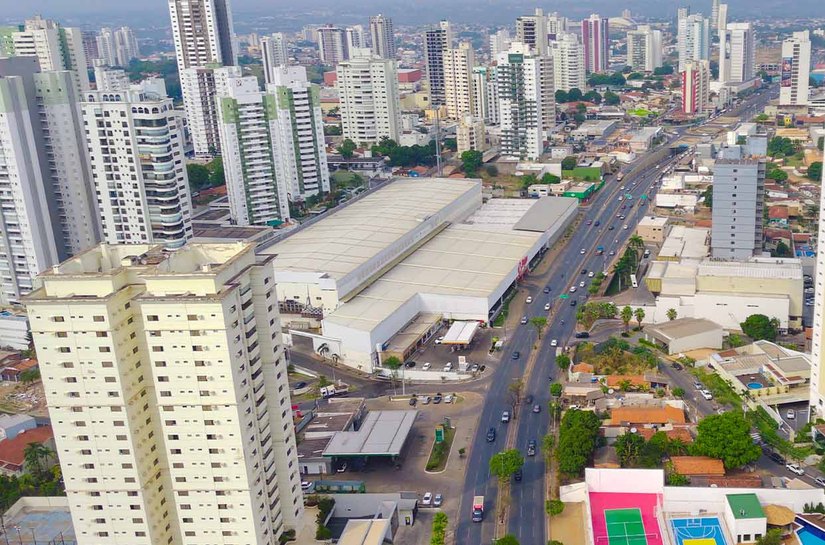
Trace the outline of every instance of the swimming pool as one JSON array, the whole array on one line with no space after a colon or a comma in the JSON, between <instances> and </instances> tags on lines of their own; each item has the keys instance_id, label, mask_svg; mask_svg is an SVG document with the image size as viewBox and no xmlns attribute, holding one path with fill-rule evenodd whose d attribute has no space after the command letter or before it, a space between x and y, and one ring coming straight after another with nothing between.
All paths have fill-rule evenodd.
<instances>
[{"instance_id":1,"label":"swimming pool","mask_svg":"<svg viewBox=\"0 0 825 545\"><path fill-rule=\"evenodd\" d=\"M797 518L796 522L800 523L801 527L796 533L802 545L825 545L825 533L818 529L809 525Z\"/></svg>"},{"instance_id":2,"label":"swimming pool","mask_svg":"<svg viewBox=\"0 0 825 545\"><path fill-rule=\"evenodd\" d=\"M750 389L759 389L763 388L763 385L761 383L755 382L751 382L747 384L747 387Z\"/></svg>"}]
</instances>

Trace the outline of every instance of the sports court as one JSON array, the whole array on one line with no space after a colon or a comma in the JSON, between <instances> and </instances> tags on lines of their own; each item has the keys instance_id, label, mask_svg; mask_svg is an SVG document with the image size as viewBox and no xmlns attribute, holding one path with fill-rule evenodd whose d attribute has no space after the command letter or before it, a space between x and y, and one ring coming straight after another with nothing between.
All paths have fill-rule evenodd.
<instances>
[{"instance_id":1,"label":"sports court","mask_svg":"<svg viewBox=\"0 0 825 545\"><path fill-rule=\"evenodd\" d=\"M658 523L656 517L658 494L590 492L590 503L593 532L596 545L663 545Z\"/></svg>"},{"instance_id":2,"label":"sports court","mask_svg":"<svg viewBox=\"0 0 825 545\"><path fill-rule=\"evenodd\" d=\"M724 536L720 521L717 517L698 517L696 518L677 518L671 519L670 524L672 528L674 537L677 545L727 545Z\"/></svg>"}]
</instances>

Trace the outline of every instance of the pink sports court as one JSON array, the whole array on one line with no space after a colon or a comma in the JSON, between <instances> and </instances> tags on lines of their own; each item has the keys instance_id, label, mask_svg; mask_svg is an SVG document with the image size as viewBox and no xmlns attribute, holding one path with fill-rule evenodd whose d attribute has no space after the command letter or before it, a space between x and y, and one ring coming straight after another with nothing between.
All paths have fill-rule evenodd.
<instances>
[{"instance_id":1,"label":"pink sports court","mask_svg":"<svg viewBox=\"0 0 825 545\"><path fill-rule=\"evenodd\" d=\"M663 545L661 533L656 515L656 506L661 503L661 495L652 493L634 493L590 492L589 496L594 540L596 545Z\"/></svg>"}]
</instances>

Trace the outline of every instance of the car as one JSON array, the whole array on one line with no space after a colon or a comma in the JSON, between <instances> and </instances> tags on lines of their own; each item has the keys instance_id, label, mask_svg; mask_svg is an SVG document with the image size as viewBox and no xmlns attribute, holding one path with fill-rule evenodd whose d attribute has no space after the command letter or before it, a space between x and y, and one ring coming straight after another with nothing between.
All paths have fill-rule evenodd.
<instances>
[{"instance_id":1,"label":"car","mask_svg":"<svg viewBox=\"0 0 825 545\"><path fill-rule=\"evenodd\" d=\"M528 323L528 319L526 315L521 317L520 323L523 325Z\"/></svg>"},{"instance_id":2,"label":"car","mask_svg":"<svg viewBox=\"0 0 825 545\"><path fill-rule=\"evenodd\" d=\"M609 231L611 231L615 229L616 228L612 225L611 224L608 228Z\"/></svg>"},{"instance_id":3,"label":"car","mask_svg":"<svg viewBox=\"0 0 825 545\"><path fill-rule=\"evenodd\" d=\"M527 451L527 455L530 456L535 456L536 452L536 441L534 440L530 440L529 442L528 440Z\"/></svg>"},{"instance_id":4,"label":"car","mask_svg":"<svg viewBox=\"0 0 825 545\"><path fill-rule=\"evenodd\" d=\"M623 204L621 207L622 210L625 210L626 208L626 204Z\"/></svg>"},{"instance_id":5,"label":"car","mask_svg":"<svg viewBox=\"0 0 825 545\"><path fill-rule=\"evenodd\" d=\"M675 362L671 364L671 366L674 370L681 371L683 368L684 367L680 364L676 362Z\"/></svg>"},{"instance_id":6,"label":"car","mask_svg":"<svg viewBox=\"0 0 825 545\"><path fill-rule=\"evenodd\" d=\"M576 286L571 286L570 290L568 291L571 293L575 293L577 290Z\"/></svg>"},{"instance_id":7,"label":"car","mask_svg":"<svg viewBox=\"0 0 825 545\"><path fill-rule=\"evenodd\" d=\"M544 305L544 310L546 311L550 311L551 307L551 305L549 302Z\"/></svg>"},{"instance_id":8,"label":"car","mask_svg":"<svg viewBox=\"0 0 825 545\"><path fill-rule=\"evenodd\" d=\"M301 489L304 491L308 490L311 488L312 484L311 482L307 481L302 481L301 484Z\"/></svg>"},{"instance_id":9,"label":"car","mask_svg":"<svg viewBox=\"0 0 825 545\"><path fill-rule=\"evenodd\" d=\"M581 256L582 255L586 254L586 249L582 248L580 251Z\"/></svg>"},{"instance_id":10,"label":"car","mask_svg":"<svg viewBox=\"0 0 825 545\"><path fill-rule=\"evenodd\" d=\"M768 455L769 458L778 464L784 464L785 462L784 458L778 453L776 452L770 452Z\"/></svg>"},{"instance_id":11,"label":"car","mask_svg":"<svg viewBox=\"0 0 825 545\"><path fill-rule=\"evenodd\" d=\"M801 476L805 474L804 470L799 466L797 464L789 463L785 465L786 469L799 476Z\"/></svg>"},{"instance_id":12,"label":"car","mask_svg":"<svg viewBox=\"0 0 825 545\"><path fill-rule=\"evenodd\" d=\"M415 361L409 361L405 363L405 367L408 368L412 368L416 366L417 362Z\"/></svg>"},{"instance_id":13,"label":"car","mask_svg":"<svg viewBox=\"0 0 825 545\"><path fill-rule=\"evenodd\" d=\"M584 339L589 338L590 336L589 332L584 331L582 332L578 332L575 334L575 338Z\"/></svg>"},{"instance_id":14,"label":"car","mask_svg":"<svg viewBox=\"0 0 825 545\"><path fill-rule=\"evenodd\" d=\"M554 347L558 346L558 342L557 339L552 339L551 342L551 346Z\"/></svg>"},{"instance_id":15,"label":"car","mask_svg":"<svg viewBox=\"0 0 825 545\"><path fill-rule=\"evenodd\" d=\"M814 480L816 484L820 486L821 487L825 487L825 479L824 479L821 477L816 477Z\"/></svg>"},{"instance_id":16,"label":"car","mask_svg":"<svg viewBox=\"0 0 825 545\"><path fill-rule=\"evenodd\" d=\"M475 363L477 364L472 364L470 368L469 367L470 372L474 373L479 371L480 367L479 364Z\"/></svg>"},{"instance_id":17,"label":"car","mask_svg":"<svg viewBox=\"0 0 825 545\"><path fill-rule=\"evenodd\" d=\"M628 226L629 227L626 223L623 227L623 230L628 230Z\"/></svg>"},{"instance_id":18,"label":"car","mask_svg":"<svg viewBox=\"0 0 825 545\"><path fill-rule=\"evenodd\" d=\"M587 278L593 278L595 276L595 272L594 271L590 271L587 276L589 277Z\"/></svg>"},{"instance_id":19,"label":"car","mask_svg":"<svg viewBox=\"0 0 825 545\"><path fill-rule=\"evenodd\" d=\"M812 306L814 305L814 301L808 300L805 301L805 306Z\"/></svg>"},{"instance_id":20,"label":"car","mask_svg":"<svg viewBox=\"0 0 825 545\"><path fill-rule=\"evenodd\" d=\"M433 404L439 404L442 402L443 398L441 394L437 392L435 396L433 396Z\"/></svg>"},{"instance_id":21,"label":"car","mask_svg":"<svg viewBox=\"0 0 825 545\"><path fill-rule=\"evenodd\" d=\"M438 493L434 495L433 502L433 506L435 507L439 507L441 506L443 502L443 498L442 494Z\"/></svg>"},{"instance_id":22,"label":"car","mask_svg":"<svg viewBox=\"0 0 825 545\"><path fill-rule=\"evenodd\" d=\"M611 256L615 256L615 250L610 250L608 255Z\"/></svg>"},{"instance_id":23,"label":"car","mask_svg":"<svg viewBox=\"0 0 825 545\"><path fill-rule=\"evenodd\" d=\"M815 288L811 287L807 287L804 289L804 293L809 294L814 294L815 292Z\"/></svg>"},{"instance_id":24,"label":"car","mask_svg":"<svg viewBox=\"0 0 825 545\"><path fill-rule=\"evenodd\" d=\"M540 413L541 411L541 406L538 404L534 404L532 410L533 413Z\"/></svg>"},{"instance_id":25,"label":"car","mask_svg":"<svg viewBox=\"0 0 825 545\"><path fill-rule=\"evenodd\" d=\"M588 272L589 271L585 268L581 270L580 274L582 275L586 275Z\"/></svg>"},{"instance_id":26,"label":"car","mask_svg":"<svg viewBox=\"0 0 825 545\"><path fill-rule=\"evenodd\" d=\"M552 289L548 286L547 286L543 289L543 293L548 294L551 290Z\"/></svg>"},{"instance_id":27,"label":"car","mask_svg":"<svg viewBox=\"0 0 825 545\"><path fill-rule=\"evenodd\" d=\"M440 336L435 339L434 344L442 344L444 337L445 336Z\"/></svg>"},{"instance_id":28,"label":"car","mask_svg":"<svg viewBox=\"0 0 825 545\"><path fill-rule=\"evenodd\" d=\"M418 398L423 405L427 405L431 403L431 397L427 395L423 395L425 396L419 396L419 398Z\"/></svg>"},{"instance_id":29,"label":"car","mask_svg":"<svg viewBox=\"0 0 825 545\"><path fill-rule=\"evenodd\" d=\"M588 226L593 224L593 220L589 219L588 221L587 219L586 225L588 225Z\"/></svg>"},{"instance_id":30,"label":"car","mask_svg":"<svg viewBox=\"0 0 825 545\"><path fill-rule=\"evenodd\" d=\"M707 390L704 390L704 389L700 391L700 393L704 399L708 400L708 401L713 399L713 397L711 393Z\"/></svg>"},{"instance_id":31,"label":"car","mask_svg":"<svg viewBox=\"0 0 825 545\"><path fill-rule=\"evenodd\" d=\"M453 403L455 398L454 397L452 394L446 394L448 395L444 396L444 402L445 404L449 404Z\"/></svg>"},{"instance_id":32,"label":"car","mask_svg":"<svg viewBox=\"0 0 825 545\"><path fill-rule=\"evenodd\" d=\"M643 257L649 257L651 253L650 249L645 249L644 254L643 252Z\"/></svg>"},{"instance_id":33,"label":"car","mask_svg":"<svg viewBox=\"0 0 825 545\"><path fill-rule=\"evenodd\" d=\"M411 397L409 400L409 405L414 407L417 403L417 397Z\"/></svg>"},{"instance_id":34,"label":"car","mask_svg":"<svg viewBox=\"0 0 825 545\"><path fill-rule=\"evenodd\" d=\"M624 215L620 215L619 218L620 220L624 220L625 218L625 216Z\"/></svg>"},{"instance_id":35,"label":"car","mask_svg":"<svg viewBox=\"0 0 825 545\"><path fill-rule=\"evenodd\" d=\"M523 477L523 473L521 468L520 468L515 471L513 475L514 479L517 483L521 481Z\"/></svg>"},{"instance_id":36,"label":"car","mask_svg":"<svg viewBox=\"0 0 825 545\"><path fill-rule=\"evenodd\" d=\"M509 411L504 411L502 412L501 421L503 423L508 423L510 420L510 415Z\"/></svg>"},{"instance_id":37,"label":"car","mask_svg":"<svg viewBox=\"0 0 825 545\"><path fill-rule=\"evenodd\" d=\"M518 351L514 351L512 354L512 359L514 360L518 360L520 357L520 352Z\"/></svg>"},{"instance_id":38,"label":"car","mask_svg":"<svg viewBox=\"0 0 825 545\"><path fill-rule=\"evenodd\" d=\"M693 385L695 390L699 391L703 390L703 387L701 383L697 381L694 381Z\"/></svg>"},{"instance_id":39,"label":"car","mask_svg":"<svg viewBox=\"0 0 825 545\"><path fill-rule=\"evenodd\" d=\"M495 428L491 427L488 431L486 436L487 442L494 442L496 437L496 432Z\"/></svg>"},{"instance_id":40,"label":"car","mask_svg":"<svg viewBox=\"0 0 825 545\"><path fill-rule=\"evenodd\" d=\"M625 186L621 186L620 189L622 191L626 190L625 189Z\"/></svg>"},{"instance_id":41,"label":"car","mask_svg":"<svg viewBox=\"0 0 825 545\"><path fill-rule=\"evenodd\" d=\"M579 287L582 288L584 288L586 284L585 283L584 281L580 281L579 283Z\"/></svg>"},{"instance_id":42,"label":"car","mask_svg":"<svg viewBox=\"0 0 825 545\"><path fill-rule=\"evenodd\" d=\"M422 499L422 505L425 506L430 506L432 502L432 496L433 496L431 492L426 492L428 493L425 493Z\"/></svg>"},{"instance_id":43,"label":"car","mask_svg":"<svg viewBox=\"0 0 825 545\"><path fill-rule=\"evenodd\" d=\"M531 296L527 296L526 301L527 304L531 304L533 300Z\"/></svg>"},{"instance_id":44,"label":"car","mask_svg":"<svg viewBox=\"0 0 825 545\"><path fill-rule=\"evenodd\" d=\"M444 372L448 372L452 371L453 366L452 362L447 362L444 367L443 370Z\"/></svg>"},{"instance_id":45,"label":"car","mask_svg":"<svg viewBox=\"0 0 825 545\"><path fill-rule=\"evenodd\" d=\"M787 411L786 416L787 419L795 419L796 415L796 414L795 410L792 409Z\"/></svg>"},{"instance_id":46,"label":"car","mask_svg":"<svg viewBox=\"0 0 825 545\"><path fill-rule=\"evenodd\" d=\"M347 470L347 466L348 467L346 462L345 462L338 466L337 470L336 468L336 473L343 473Z\"/></svg>"},{"instance_id":47,"label":"car","mask_svg":"<svg viewBox=\"0 0 825 545\"><path fill-rule=\"evenodd\" d=\"M422 370L428 371L431 367L431 363L429 362L424 362L426 363L422 366Z\"/></svg>"},{"instance_id":48,"label":"car","mask_svg":"<svg viewBox=\"0 0 825 545\"><path fill-rule=\"evenodd\" d=\"M577 300L573 299L570 303L570 306L574 307L577 306Z\"/></svg>"}]
</instances>

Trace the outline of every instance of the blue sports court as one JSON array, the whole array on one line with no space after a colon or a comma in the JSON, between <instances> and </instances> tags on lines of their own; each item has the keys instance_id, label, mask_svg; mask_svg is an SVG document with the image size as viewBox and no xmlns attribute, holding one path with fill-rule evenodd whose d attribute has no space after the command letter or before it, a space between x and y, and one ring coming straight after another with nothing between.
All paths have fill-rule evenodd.
<instances>
[{"instance_id":1,"label":"blue sports court","mask_svg":"<svg viewBox=\"0 0 825 545\"><path fill-rule=\"evenodd\" d=\"M691 518L671 519L670 523L676 541L676 545L727 545L722 529L720 521L717 517L700 517L696 518Z\"/></svg>"}]
</instances>

